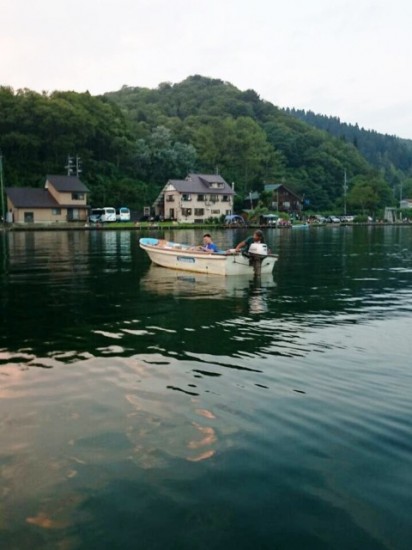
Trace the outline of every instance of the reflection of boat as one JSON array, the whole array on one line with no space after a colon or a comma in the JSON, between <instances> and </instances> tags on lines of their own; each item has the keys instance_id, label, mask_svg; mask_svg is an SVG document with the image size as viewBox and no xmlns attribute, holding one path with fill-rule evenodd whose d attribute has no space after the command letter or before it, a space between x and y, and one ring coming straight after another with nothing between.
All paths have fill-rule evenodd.
<instances>
[{"instance_id":1,"label":"reflection of boat","mask_svg":"<svg viewBox=\"0 0 412 550\"><path fill-rule=\"evenodd\" d=\"M223 277L211 274L193 273L185 273L180 270L165 269L155 265L151 265L145 276L141 279L140 283L143 290L162 295L172 294L192 298L218 298L242 296L251 289L254 291L255 287L264 288L275 287L272 274L263 275L258 280L252 275L241 275L229 277Z\"/></svg>"},{"instance_id":2,"label":"reflection of boat","mask_svg":"<svg viewBox=\"0 0 412 550\"><path fill-rule=\"evenodd\" d=\"M272 273L275 264L277 260L277 256L265 253L254 254L249 257L244 256L240 253L214 253L201 251L189 246L168 241L151 238L141 238L139 242L140 247L148 254L152 262L158 265L169 268L192 272L206 273L218 275L235 275L254 274L257 268L262 275Z\"/></svg>"}]
</instances>

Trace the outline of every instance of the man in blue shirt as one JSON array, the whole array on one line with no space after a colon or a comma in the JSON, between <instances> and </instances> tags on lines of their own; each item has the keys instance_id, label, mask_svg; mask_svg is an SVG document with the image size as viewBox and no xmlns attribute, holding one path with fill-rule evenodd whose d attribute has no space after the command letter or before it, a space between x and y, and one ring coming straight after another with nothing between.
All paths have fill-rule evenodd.
<instances>
[{"instance_id":1,"label":"man in blue shirt","mask_svg":"<svg viewBox=\"0 0 412 550\"><path fill-rule=\"evenodd\" d=\"M209 233L205 233L203 237L203 246L200 248L204 251L209 252L218 252L218 247L213 243L211 235Z\"/></svg>"}]
</instances>

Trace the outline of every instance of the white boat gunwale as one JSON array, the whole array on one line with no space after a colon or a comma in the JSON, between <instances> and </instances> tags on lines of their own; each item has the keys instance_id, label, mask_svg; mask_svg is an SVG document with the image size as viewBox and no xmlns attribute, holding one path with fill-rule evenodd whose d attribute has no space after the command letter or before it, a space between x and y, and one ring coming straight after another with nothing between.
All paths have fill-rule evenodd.
<instances>
[{"instance_id":1,"label":"white boat gunwale","mask_svg":"<svg viewBox=\"0 0 412 550\"><path fill-rule=\"evenodd\" d=\"M236 253L232 252L216 252L199 250L194 247L161 239L150 238L146 237L139 240L139 245L148 255L152 262L163 267L192 272L207 273L226 276L242 274L253 274L254 268L250 265L249 258L244 256L241 252ZM262 257L261 266L262 273L271 273L278 257L272 254L268 254Z\"/></svg>"}]
</instances>

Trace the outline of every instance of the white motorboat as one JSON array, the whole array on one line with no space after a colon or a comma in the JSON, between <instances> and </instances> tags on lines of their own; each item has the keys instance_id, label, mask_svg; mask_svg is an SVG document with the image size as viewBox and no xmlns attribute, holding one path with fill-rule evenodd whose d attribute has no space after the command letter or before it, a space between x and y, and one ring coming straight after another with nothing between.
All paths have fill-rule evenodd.
<instances>
[{"instance_id":1,"label":"white motorboat","mask_svg":"<svg viewBox=\"0 0 412 550\"><path fill-rule=\"evenodd\" d=\"M152 262L160 266L185 271L227 276L236 275L264 275L272 272L278 256L268 253L266 245L261 244L251 244L249 255L233 251L216 253L200 250L196 247L155 238L140 238L139 243L140 247L147 253Z\"/></svg>"}]
</instances>

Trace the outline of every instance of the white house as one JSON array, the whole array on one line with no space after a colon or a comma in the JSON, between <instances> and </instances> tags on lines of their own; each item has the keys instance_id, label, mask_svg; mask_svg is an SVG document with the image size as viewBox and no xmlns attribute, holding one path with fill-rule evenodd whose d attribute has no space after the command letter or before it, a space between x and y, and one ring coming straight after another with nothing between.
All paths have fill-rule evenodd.
<instances>
[{"instance_id":1,"label":"white house","mask_svg":"<svg viewBox=\"0 0 412 550\"><path fill-rule=\"evenodd\" d=\"M165 219L175 220L181 223L201 223L210 218L218 218L223 215L230 215L233 211L233 203L234 191L228 183L219 175L189 174L185 180L169 180L157 198L153 205L156 215L162 216Z\"/></svg>"}]
</instances>

